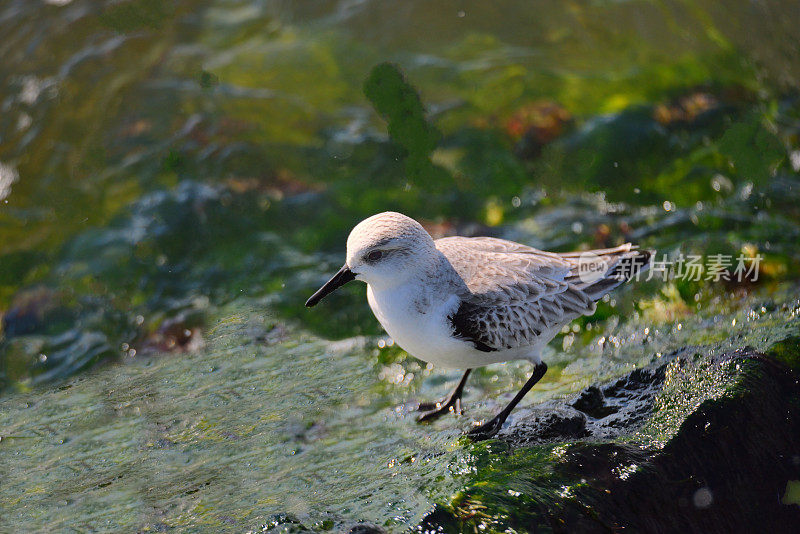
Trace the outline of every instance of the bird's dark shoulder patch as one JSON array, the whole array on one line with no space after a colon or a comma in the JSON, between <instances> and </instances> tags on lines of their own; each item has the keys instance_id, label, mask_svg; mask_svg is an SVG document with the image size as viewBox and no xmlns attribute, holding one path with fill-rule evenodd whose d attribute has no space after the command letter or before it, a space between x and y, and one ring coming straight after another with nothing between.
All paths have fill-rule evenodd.
<instances>
[{"instance_id":1,"label":"bird's dark shoulder patch","mask_svg":"<svg viewBox=\"0 0 800 534\"><path fill-rule=\"evenodd\" d=\"M453 327L454 337L473 343L476 349L483 352L491 352L499 350L487 344L491 342L491 338L486 329L486 323L480 319L483 315L482 308L462 301L457 310L447 318Z\"/></svg>"}]
</instances>

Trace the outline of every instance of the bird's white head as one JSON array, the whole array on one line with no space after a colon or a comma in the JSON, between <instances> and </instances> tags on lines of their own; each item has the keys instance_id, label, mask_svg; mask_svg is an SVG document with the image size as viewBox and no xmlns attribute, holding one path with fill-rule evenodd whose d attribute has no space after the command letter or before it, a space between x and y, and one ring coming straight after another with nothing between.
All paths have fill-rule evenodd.
<instances>
[{"instance_id":1,"label":"bird's white head","mask_svg":"<svg viewBox=\"0 0 800 534\"><path fill-rule=\"evenodd\" d=\"M366 219L353 228L347 240L347 251L346 262L342 269L307 301L306 306L313 306L325 296L337 288L353 279L365 281L375 288L384 288L399 284L413 276L421 276L430 266L432 261L437 257L435 244L429 233L415 220L397 212L382 212Z\"/></svg>"},{"instance_id":2,"label":"bird's white head","mask_svg":"<svg viewBox=\"0 0 800 534\"><path fill-rule=\"evenodd\" d=\"M357 279L362 280L374 286L389 286L400 282L420 269L429 266L431 259L431 253L436 250L432 237L417 221L400 213L394 212L382 212L366 219L353 228L347 240L347 254L346 265L355 274Z\"/></svg>"}]
</instances>

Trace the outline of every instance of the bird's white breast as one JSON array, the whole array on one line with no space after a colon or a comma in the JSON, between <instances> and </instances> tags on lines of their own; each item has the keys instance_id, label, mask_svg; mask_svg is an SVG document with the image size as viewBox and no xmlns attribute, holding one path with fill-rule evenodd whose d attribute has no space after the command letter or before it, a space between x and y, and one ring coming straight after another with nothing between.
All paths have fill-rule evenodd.
<instances>
[{"instance_id":1,"label":"bird's white breast","mask_svg":"<svg viewBox=\"0 0 800 534\"><path fill-rule=\"evenodd\" d=\"M367 297L371 308L376 317L386 331L399 346L415 357L439 365L445 365L440 361L442 355L452 353L460 342L452 338L452 330L447 324L447 316L455 303L449 304L441 298L437 300L421 293L407 284L380 291L377 291L368 284Z\"/></svg>"},{"instance_id":2,"label":"bird's white breast","mask_svg":"<svg viewBox=\"0 0 800 534\"><path fill-rule=\"evenodd\" d=\"M438 295L421 293L418 286L407 284L384 290L375 290L371 285L367 286L367 296L370 307L378 320L389 335L400 347L415 357L442 367L459 368L476 367L520 357L516 356L510 358L506 351L484 352L475 349L472 343L453 337L453 329L447 318L458 307L459 299L454 295Z\"/></svg>"}]
</instances>

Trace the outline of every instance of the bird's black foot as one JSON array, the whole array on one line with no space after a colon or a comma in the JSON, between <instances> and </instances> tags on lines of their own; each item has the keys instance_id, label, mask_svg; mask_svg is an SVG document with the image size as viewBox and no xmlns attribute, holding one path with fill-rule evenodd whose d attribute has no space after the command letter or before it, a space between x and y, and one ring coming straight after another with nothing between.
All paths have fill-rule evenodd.
<instances>
[{"instance_id":1,"label":"bird's black foot","mask_svg":"<svg viewBox=\"0 0 800 534\"><path fill-rule=\"evenodd\" d=\"M462 413L461 398L465 384L472 370L468 368L464 373L455 389L443 400L435 403L421 403L417 409L423 412L417 418L418 423L435 419L449 412L460 415Z\"/></svg>"},{"instance_id":2,"label":"bird's black foot","mask_svg":"<svg viewBox=\"0 0 800 534\"><path fill-rule=\"evenodd\" d=\"M482 441L494 437L501 429L507 417L502 417L498 415L482 425L475 427L466 433L466 436L473 441Z\"/></svg>"},{"instance_id":3,"label":"bird's black foot","mask_svg":"<svg viewBox=\"0 0 800 534\"><path fill-rule=\"evenodd\" d=\"M462 409L460 396L456 397L451 396L435 403L420 403L418 410L422 412L416 419L419 422L433 420L452 411L455 414L459 415L463 413Z\"/></svg>"},{"instance_id":4,"label":"bird's black foot","mask_svg":"<svg viewBox=\"0 0 800 534\"><path fill-rule=\"evenodd\" d=\"M535 367L533 372L522 388L507 406L491 420L470 430L466 435L474 441L480 441L488 439L496 435L500 430L511 412L533 386L540 380L547 370L547 365L540 361Z\"/></svg>"}]
</instances>

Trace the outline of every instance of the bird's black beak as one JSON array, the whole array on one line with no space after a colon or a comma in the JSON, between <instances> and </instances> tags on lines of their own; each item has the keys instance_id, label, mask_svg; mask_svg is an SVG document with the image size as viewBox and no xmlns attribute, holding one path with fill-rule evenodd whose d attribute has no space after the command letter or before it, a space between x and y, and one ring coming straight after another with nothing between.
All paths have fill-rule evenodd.
<instances>
[{"instance_id":1,"label":"bird's black beak","mask_svg":"<svg viewBox=\"0 0 800 534\"><path fill-rule=\"evenodd\" d=\"M345 284L355 279L355 274L345 264L337 273L318 290L306 301L305 306L308 307L313 307L318 303L326 296Z\"/></svg>"}]
</instances>

